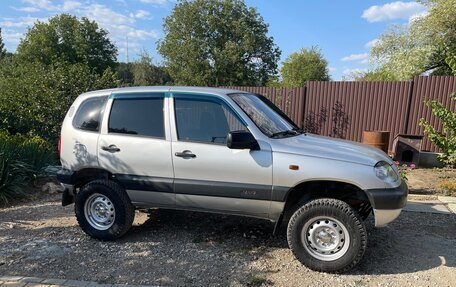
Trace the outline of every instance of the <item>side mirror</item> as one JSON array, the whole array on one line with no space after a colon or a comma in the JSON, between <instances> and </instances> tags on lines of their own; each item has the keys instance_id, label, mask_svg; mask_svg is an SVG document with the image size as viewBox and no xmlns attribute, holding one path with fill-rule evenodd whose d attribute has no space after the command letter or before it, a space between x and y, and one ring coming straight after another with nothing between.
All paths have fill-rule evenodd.
<instances>
[{"instance_id":1,"label":"side mirror","mask_svg":"<svg viewBox=\"0 0 456 287\"><path fill-rule=\"evenodd\" d=\"M260 148L258 143L251 133L247 131L233 131L228 133L227 140L227 147L231 149L244 149L259 150Z\"/></svg>"}]
</instances>

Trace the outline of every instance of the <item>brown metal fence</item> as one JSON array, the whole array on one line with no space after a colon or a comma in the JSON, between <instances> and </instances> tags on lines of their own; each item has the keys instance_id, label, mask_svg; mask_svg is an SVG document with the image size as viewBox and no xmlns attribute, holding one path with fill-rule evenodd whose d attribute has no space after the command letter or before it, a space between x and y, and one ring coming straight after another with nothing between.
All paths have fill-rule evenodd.
<instances>
[{"instance_id":1,"label":"brown metal fence","mask_svg":"<svg viewBox=\"0 0 456 287\"><path fill-rule=\"evenodd\" d=\"M456 77L450 76L436 76L434 77L416 77L413 82L413 91L410 103L410 116L408 120L407 133L422 135L423 133L423 128L419 124L420 119L423 118L441 131L441 121L432 115L432 110L423 104L424 99L438 100L440 102L447 108L456 112L456 104L449 96L451 93L456 92ZM438 148L434 145L425 137L422 147L422 150L438 151Z\"/></svg>"},{"instance_id":2,"label":"brown metal fence","mask_svg":"<svg viewBox=\"0 0 456 287\"><path fill-rule=\"evenodd\" d=\"M390 145L397 134L412 134L423 135L423 131L419 124L419 119L424 118L435 126L439 130L442 124L431 114L431 110L425 106L423 102L425 98L438 100L448 108L456 110L455 102L451 102L449 95L456 90L456 77L446 76L432 76L430 77L416 77L411 81L357 82L310 81L305 88L248 87L229 87L266 96L285 112L293 121L302 127L305 126L320 134L329 136L342 137L350 140L361 141L363 130L379 130L391 132ZM437 147L431 144L426 137L423 143L422 150L438 151Z\"/></svg>"}]
</instances>

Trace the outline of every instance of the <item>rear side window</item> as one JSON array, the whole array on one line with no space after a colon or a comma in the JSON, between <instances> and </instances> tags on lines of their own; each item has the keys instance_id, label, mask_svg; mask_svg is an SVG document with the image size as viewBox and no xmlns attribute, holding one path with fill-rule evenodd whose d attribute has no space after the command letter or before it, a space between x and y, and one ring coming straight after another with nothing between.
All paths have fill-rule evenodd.
<instances>
[{"instance_id":1,"label":"rear side window","mask_svg":"<svg viewBox=\"0 0 456 287\"><path fill-rule=\"evenodd\" d=\"M155 97L125 98L114 99L111 110L108 126L108 132L113 133L137 135L163 138L165 137L164 128L163 106L164 100L163 96L153 96Z\"/></svg>"},{"instance_id":2,"label":"rear side window","mask_svg":"<svg viewBox=\"0 0 456 287\"><path fill-rule=\"evenodd\" d=\"M98 132L100 127L101 117L103 111L107 100L107 96L102 97L97 97L88 99L81 104L73 120L73 127L83 130L92 131Z\"/></svg>"}]
</instances>

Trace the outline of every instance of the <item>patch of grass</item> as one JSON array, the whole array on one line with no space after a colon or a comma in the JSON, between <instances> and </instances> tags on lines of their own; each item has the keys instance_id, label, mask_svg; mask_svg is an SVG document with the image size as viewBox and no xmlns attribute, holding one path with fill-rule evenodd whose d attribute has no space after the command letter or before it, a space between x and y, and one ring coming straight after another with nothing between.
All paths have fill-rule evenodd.
<instances>
[{"instance_id":1,"label":"patch of grass","mask_svg":"<svg viewBox=\"0 0 456 287\"><path fill-rule=\"evenodd\" d=\"M446 196L456 196L456 180L444 180L437 185L437 191L441 193Z\"/></svg>"},{"instance_id":2,"label":"patch of grass","mask_svg":"<svg viewBox=\"0 0 456 287\"><path fill-rule=\"evenodd\" d=\"M115 277L111 275L107 276L105 276L105 277L98 280L97 281L98 284L115 284Z\"/></svg>"},{"instance_id":3,"label":"patch of grass","mask_svg":"<svg viewBox=\"0 0 456 287\"><path fill-rule=\"evenodd\" d=\"M265 285L271 283L266 278L258 276L252 276L247 284L247 286L251 287L255 287Z\"/></svg>"},{"instance_id":4,"label":"patch of grass","mask_svg":"<svg viewBox=\"0 0 456 287\"><path fill-rule=\"evenodd\" d=\"M37 137L28 138L24 136L11 136L0 133L0 206L8 204L11 200L27 196L27 187L37 179L41 175L43 170L46 165L52 162L53 156L49 144L41 138Z\"/></svg>"}]
</instances>

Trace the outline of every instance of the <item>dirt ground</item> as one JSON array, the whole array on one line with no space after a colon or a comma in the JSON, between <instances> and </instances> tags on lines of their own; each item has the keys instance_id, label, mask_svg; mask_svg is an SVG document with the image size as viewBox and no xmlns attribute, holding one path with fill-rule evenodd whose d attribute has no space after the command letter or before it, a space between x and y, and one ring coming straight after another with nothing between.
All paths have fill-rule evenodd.
<instances>
[{"instance_id":1,"label":"dirt ground","mask_svg":"<svg viewBox=\"0 0 456 287\"><path fill-rule=\"evenodd\" d=\"M395 222L383 229L375 229L371 218L366 222L368 230L368 248L361 263L349 274L337 275L314 272L302 266L289 251L284 233L276 237L272 236L273 225L268 222L254 219L201 213L161 210L153 212L149 218L147 214L137 212L133 229L123 238L115 242L103 242L89 238L77 225L73 212L73 206L61 207L59 194L46 196L32 202L19 204L13 207L0 209L0 275L13 275L86 280L110 284L118 283L184 286L427 286L456 286L456 215L403 212Z\"/></svg>"},{"instance_id":2,"label":"dirt ground","mask_svg":"<svg viewBox=\"0 0 456 287\"><path fill-rule=\"evenodd\" d=\"M410 193L419 194L436 194L436 189L437 185L443 181L448 179L452 179L456 180L456 169L450 169L446 168L442 169L438 168L432 169L421 169L413 169L408 175L408 182Z\"/></svg>"}]
</instances>

